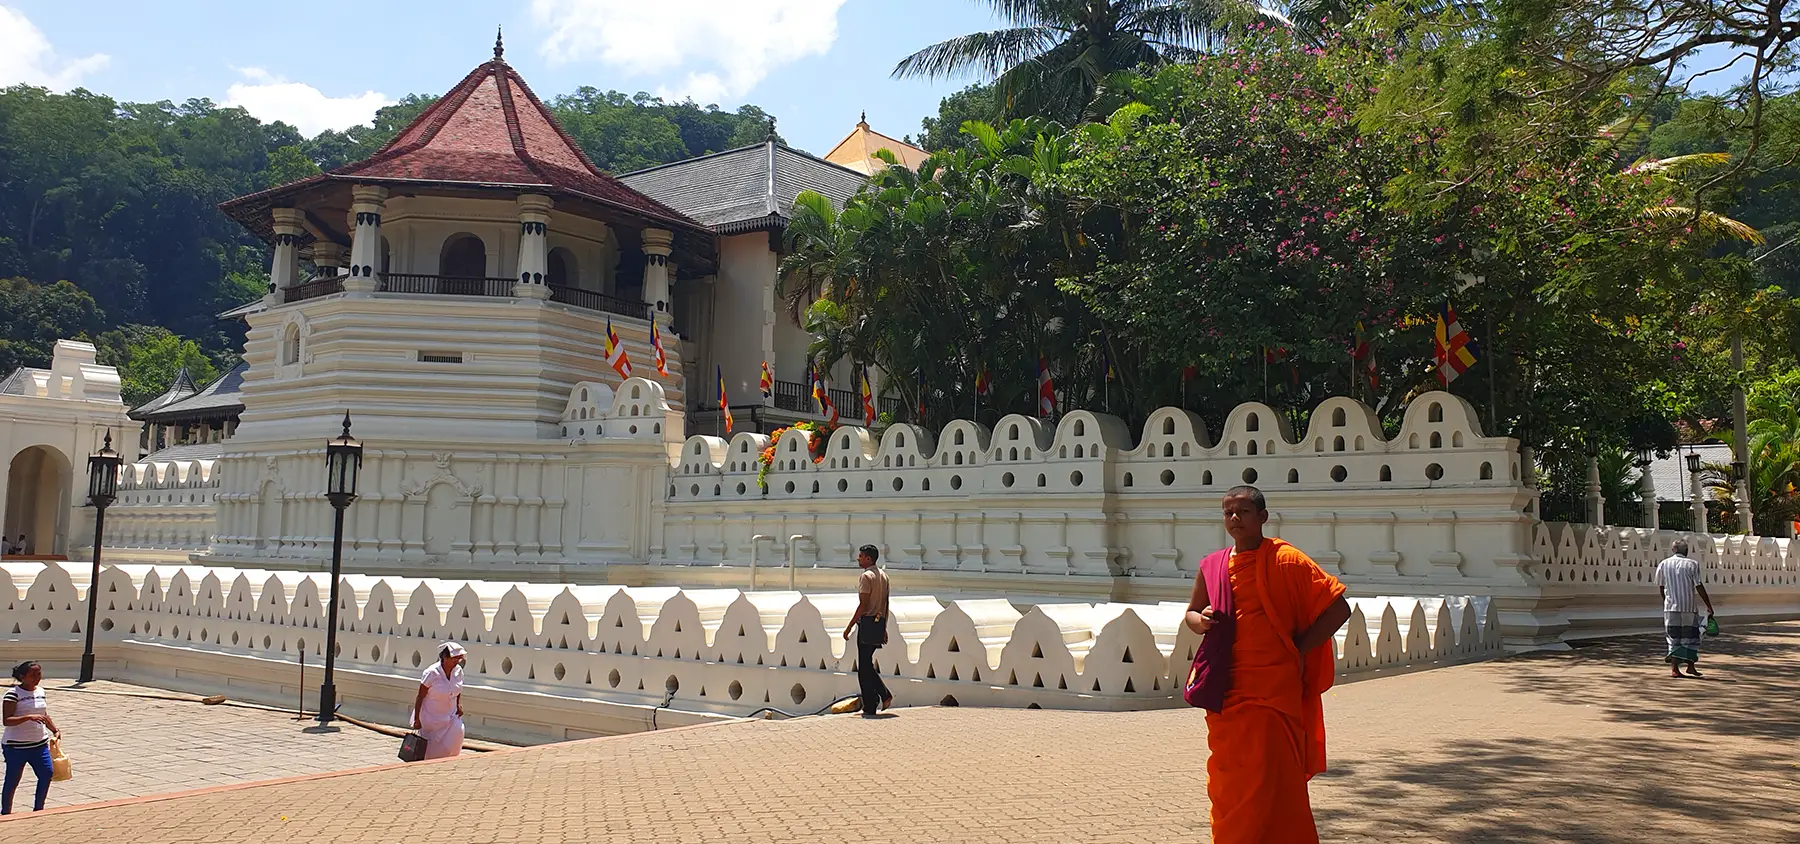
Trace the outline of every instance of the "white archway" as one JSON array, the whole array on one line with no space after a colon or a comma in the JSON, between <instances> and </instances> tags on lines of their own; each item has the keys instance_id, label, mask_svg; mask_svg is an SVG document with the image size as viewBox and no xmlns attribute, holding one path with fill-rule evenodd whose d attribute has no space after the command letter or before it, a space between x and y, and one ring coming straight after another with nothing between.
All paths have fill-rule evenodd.
<instances>
[{"instance_id":1,"label":"white archway","mask_svg":"<svg viewBox=\"0 0 1800 844\"><path fill-rule=\"evenodd\" d=\"M70 461L61 451L49 446L37 445L26 448L14 455L8 467L6 509L2 531L9 542L16 543L24 534L28 553L35 555L67 555L68 533L71 517L71 498L74 478Z\"/></svg>"}]
</instances>

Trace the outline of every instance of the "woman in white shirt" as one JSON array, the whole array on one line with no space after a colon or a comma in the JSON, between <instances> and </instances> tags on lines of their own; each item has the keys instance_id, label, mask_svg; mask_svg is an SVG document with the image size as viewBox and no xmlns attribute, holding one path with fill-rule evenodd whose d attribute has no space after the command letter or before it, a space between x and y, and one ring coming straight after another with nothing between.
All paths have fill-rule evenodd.
<instances>
[{"instance_id":1,"label":"woman in white shirt","mask_svg":"<svg viewBox=\"0 0 1800 844\"><path fill-rule=\"evenodd\" d=\"M439 648L439 661L425 670L413 710L411 726L427 741L424 759L455 757L460 754L464 737L464 728L460 699L464 678L462 665L466 660L466 650L457 642L447 642Z\"/></svg>"},{"instance_id":2,"label":"woman in white shirt","mask_svg":"<svg viewBox=\"0 0 1800 844\"><path fill-rule=\"evenodd\" d=\"M26 661L14 667L11 674L17 683L5 692L3 698L4 734L0 738L0 749L4 756L4 790L0 794L0 815L11 814L14 796L26 766L30 765L37 777L34 805L34 811L43 811L52 779L52 769L49 740L61 735L49 715L41 685L44 674L38 662Z\"/></svg>"}]
</instances>

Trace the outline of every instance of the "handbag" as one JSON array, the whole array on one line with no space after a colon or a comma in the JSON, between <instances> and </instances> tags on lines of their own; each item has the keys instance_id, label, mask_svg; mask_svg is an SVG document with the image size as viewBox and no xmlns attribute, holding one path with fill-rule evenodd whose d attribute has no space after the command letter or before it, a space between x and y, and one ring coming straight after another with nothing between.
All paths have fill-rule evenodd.
<instances>
[{"instance_id":1,"label":"handbag","mask_svg":"<svg viewBox=\"0 0 1800 844\"><path fill-rule=\"evenodd\" d=\"M1208 600L1215 613L1215 620L1198 647L1189 673L1183 688L1183 700L1190 705L1216 713L1221 711L1230 686L1231 654L1235 636L1232 624L1235 608L1229 580L1230 547L1211 553L1200 561L1199 570L1206 587Z\"/></svg>"},{"instance_id":2,"label":"handbag","mask_svg":"<svg viewBox=\"0 0 1800 844\"><path fill-rule=\"evenodd\" d=\"M73 776L72 771L72 765L69 758L63 752L60 745L60 740L56 738L51 738L49 744L49 750L51 758L52 782L61 782L71 780Z\"/></svg>"},{"instance_id":3,"label":"handbag","mask_svg":"<svg viewBox=\"0 0 1800 844\"><path fill-rule=\"evenodd\" d=\"M428 742L423 736L415 732L409 732L403 738L398 757L402 762L416 762L423 759L427 750Z\"/></svg>"},{"instance_id":4,"label":"handbag","mask_svg":"<svg viewBox=\"0 0 1800 844\"><path fill-rule=\"evenodd\" d=\"M1707 636L1718 636L1720 633L1720 627L1714 616L1709 613L1704 628L1704 634Z\"/></svg>"}]
</instances>

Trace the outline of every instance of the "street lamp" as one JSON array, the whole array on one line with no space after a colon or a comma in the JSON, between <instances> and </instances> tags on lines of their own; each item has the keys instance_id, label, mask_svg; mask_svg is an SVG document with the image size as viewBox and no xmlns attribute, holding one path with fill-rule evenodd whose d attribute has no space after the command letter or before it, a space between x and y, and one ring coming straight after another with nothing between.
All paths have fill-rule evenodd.
<instances>
[{"instance_id":1,"label":"street lamp","mask_svg":"<svg viewBox=\"0 0 1800 844\"><path fill-rule=\"evenodd\" d=\"M117 482L121 459L111 446L111 434L108 430L102 449L88 458L88 502L96 508L91 574L88 592L88 613L83 654L80 667L79 682L86 683L94 680L95 666L94 642L104 527L105 511L116 498Z\"/></svg>"},{"instance_id":2,"label":"street lamp","mask_svg":"<svg viewBox=\"0 0 1800 844\"><path fill-rule=\"evenodd\" d=\"M1696 533L1709 533L1707 521L1707 517L1701 482L1702 460L1697 450L1690 450L1685 459L1690 476L1690 493L1693 524L1691 528Z\"/></svg>"},{"instance_id":3,"label":"street lamp","mask_svg":"<svg viewBox=\"0 0 1800 844\"><path fill-rule=\"evenodd\" d=\"M333 717L337 698L334 685L334 668L341 571L341 557L345 510L357 497L357 484L363 449L361 443L350 435L350 414L346 411L341 436L326 443L327 472L326 483L326 496L335 511L335 516L329 599L327 637L324 656L325 660L324 678L319 697L318 720L321 726L328 726Z\"/></svg>"}]
</instances>

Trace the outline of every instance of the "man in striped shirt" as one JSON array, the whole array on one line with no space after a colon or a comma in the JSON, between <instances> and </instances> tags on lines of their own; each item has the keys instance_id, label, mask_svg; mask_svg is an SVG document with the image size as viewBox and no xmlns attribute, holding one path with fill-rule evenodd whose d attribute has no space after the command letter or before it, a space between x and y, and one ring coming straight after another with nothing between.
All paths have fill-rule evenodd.
<instances>
[{"instance_id":1,"label":"man in striped shirt","mask_svg":"<svg viewBox=\"0 0 1800 844\"><path fill-rule=\"evenodd\" d=\"M1654 577L1663 598L1665 630L1669 650L1664 660L1670 665L1672 677L1681 677L1680 666L1685 663L1688 676L1701 677L1696 667L1702 622L1696 597L1705 603L1709 619L1714 613L1710 597L1701 582L1701 568L1699 562L1687 556L1690 548L1686 540L1677 540L1672 545L1673 555L1658 564Z\"/></svg>"}]
</instances>

